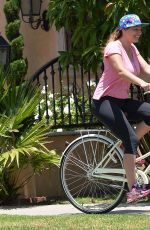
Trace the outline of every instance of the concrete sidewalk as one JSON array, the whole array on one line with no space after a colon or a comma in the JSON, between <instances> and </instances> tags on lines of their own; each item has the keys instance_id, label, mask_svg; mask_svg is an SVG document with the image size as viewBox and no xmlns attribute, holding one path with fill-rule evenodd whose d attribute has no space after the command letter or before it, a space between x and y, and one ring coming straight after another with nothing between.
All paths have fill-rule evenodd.
<instances>
[{"instance_id":1,"label":"concrete sidewalk","mask_svg":"<svg viewBox=\"0 0 150 230\"><path fill-rule=\"evenodd\" d=\"M55 215L74 214L84 214L75 208L70 204L65 205L61 204L57 204L59 205L45 205L27 206L19 207L1 206L0 209L0 216L1 214L12 215L18 215L37 216L48 216ZM121 205L116 208L110 212L108 213L113 214L141 214L150 215L150 203L140 203L142 204L126 205Z\"/></svg>"}]
</instances>

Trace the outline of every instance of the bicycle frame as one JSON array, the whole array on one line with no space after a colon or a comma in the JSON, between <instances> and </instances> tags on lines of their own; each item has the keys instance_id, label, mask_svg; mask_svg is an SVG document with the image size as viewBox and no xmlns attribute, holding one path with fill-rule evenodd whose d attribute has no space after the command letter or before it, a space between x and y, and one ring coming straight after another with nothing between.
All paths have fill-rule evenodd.
<instances>
[{"instance_id":1,"label":"bicycle frame","mask_svg":"<svg viewBox=\"0 0 150 230\"><path fill-rule=\"evenodd\" d=\"M109 130L105 129L99 129L101 130L93 129L95 130L89 129L91 130L80 130L80 134L82 138L86 136L87 135L94 134L94 133L98 135L96 136L103 137L107 140L107 137L110 141L111 140L110 148L106 155L105 156L98 164L90 174L93 178L101 178L110 180L114 181L127 182L127 180L125 177L126 174L124 169L122 168L110 168L104 167L111 161L113 161L115 163L116 160L114 156L115 152L115 149L116 147L121 157L123 158L123 152L121 148L120 147L121 143L122 143L120 139L116 138ZM150 171L150 164L144 171L137 169L136 168L136 173L142 177L144 182L144 184L148 184L149 182L147 175ZM137 158L136 161L147 158L149 155L150 157L150 152L147 153ZM101 133L108 133L115 138L115 142L111 137L108 137L104 134ZM69 148L70 145L68 145L66 149ZM103 166L103 164L105 160L105 164ZM113 174L113 176L111 175L109 174ZM88 163L88 158L87 161Z\"/></svg>"},{"instance_id":2,"label":"bicycle frame","mask_svg":"<svg viewBox=\"0 0 150 230\"><path fill-rule=\"evenodd\" d=\"M107 179L115 181L127 182L127 180L125 177L126 174L124 169L115 168L105 168L107 164L111 161L112 161L115 163L116 160L114 156L115 152L115 148L117 148L123 158L123 153L121 149L119 148L122 142L118 139L112 146L111 148L103 159L99 163L92 172L91 174L93 177ZM143 171L138 169L136 169L136 173L139 175L143 178L144 184L148 184L149 182L149 180L147 176L150 171L150 165L148 165L148 167L144 170ZM136 161L147 158L149 155L150 157L150 152L147 153L137 158L136 157ZM115 174L114 176L110 175L108 174ZM105 162L105 163L103 166L103 162ZM123 175L121 176L120 176L121 173ZM118 176L117 174L118 174L120 175ZM104 161L107 160L106 162Z\"/></svg>"},{"instance_id":3,"label":"bicycle frame","mask_svg":"<svg viewBox=\"0 0 150 230\"><path fill-rule=\"evenodd\" d=\"M103 159L99 163L92 172L92 176L95 177L99 178L110 179L114 181L118 181L127 182L127 179L125 177L125 170L123 169L115 168L117 169L111 168L105 168L107 164L111 161L115 162L113 163L118 163L114 161L116 161L116 160L114 156L115 152L114 150L120 146L121 142L119 139L116 143L112 144L112 146L111 148ZM112 175L114 176L109 175L109 173L111 173L116 174L116 176ZM117 175L118 174L122 174L124 176L117 176ZM105 163L102 167L103 162L105 162ZM121 153L121 156L123 156L123 153ZM120 152L121 148L120 151L118 148L119 152ZM104 161L107 160L106 162Z\"/></svg>"},{"instance_id":4,"label":"bicycle frame","mask_svg":"<svg viewBox=\"0 0 150 230\"><path fill-rule=\"evenodd\" d=\"M140 160L145 159L150 156L150 152L147 153L137 158L136 157L136 161ZM150 163L145 170L143 172L147 175L150 171Z\"/></svg>"}]
</instances>

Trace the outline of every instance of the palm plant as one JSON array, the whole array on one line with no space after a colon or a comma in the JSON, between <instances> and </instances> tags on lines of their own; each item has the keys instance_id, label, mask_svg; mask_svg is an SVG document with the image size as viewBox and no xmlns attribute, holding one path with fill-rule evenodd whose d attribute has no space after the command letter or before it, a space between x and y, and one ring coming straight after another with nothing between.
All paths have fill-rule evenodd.
<instances>
[{"instance_id":1,"label":"palm plant","mask_svg":"<svg viewBox=\"0 0 150 230\"><path fill-rule=\"evenodd\" d=\"M52 164L57 164L59 159L55 151L46 148L46 141L45 141L49 126L44 125L47 123L43 120L39 121L34 121L34 112L37 106L40 99L40 93L38 89L29 82L27 81L22 82L19 86L16 85L16 81L12 77L10 73L3 72L0 68L0 115L0 182L0 202L5 203L13 200L19 195L18 190L28 182L32 175L30 175L18 184L18 180L20 171L31 165L33 169L33 173L38 173L42 171L45 167L50 168Z\"/></svg>"}]
</instances>

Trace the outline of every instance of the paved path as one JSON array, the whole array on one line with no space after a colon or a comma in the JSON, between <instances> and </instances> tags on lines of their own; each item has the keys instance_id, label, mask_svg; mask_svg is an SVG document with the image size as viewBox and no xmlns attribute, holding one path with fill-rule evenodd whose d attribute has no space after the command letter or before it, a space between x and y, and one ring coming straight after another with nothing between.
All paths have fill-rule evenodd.
<instances>
[{"instance_id":1,"label":"paved path","mask_svg":"<svg viewBox=\"0 0 150 230\"><path fill-rule=\"evenodd\" d=\"M2 206L0 208L0 214L15 215L19 215L38 216L47 216L54 215L73 214L82 214L82 213L71 205L69 204L65 205L42 205L18 207ZM147 204L126 205L122 206L124 205L119 206L112 211L111 210L110 214L143 214L150 215L150 203L145 203Z\"/></svg>"}]
</instances>

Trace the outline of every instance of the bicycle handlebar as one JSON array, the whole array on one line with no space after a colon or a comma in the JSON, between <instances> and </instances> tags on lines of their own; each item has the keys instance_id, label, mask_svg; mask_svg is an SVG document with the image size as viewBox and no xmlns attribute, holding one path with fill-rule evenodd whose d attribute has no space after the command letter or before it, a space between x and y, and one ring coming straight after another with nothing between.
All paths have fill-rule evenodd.
<instances>
[{"instance_id":1,"label":"bicycle handlebar","mask_svg":"<svg viewBox=\"0 0 150 230\"><path fill-rule=\"evenodd\" d=\"M145 90L144 95L149 94L150 94L150 91L146 91Z\"/></svg>"}]
</instances>

